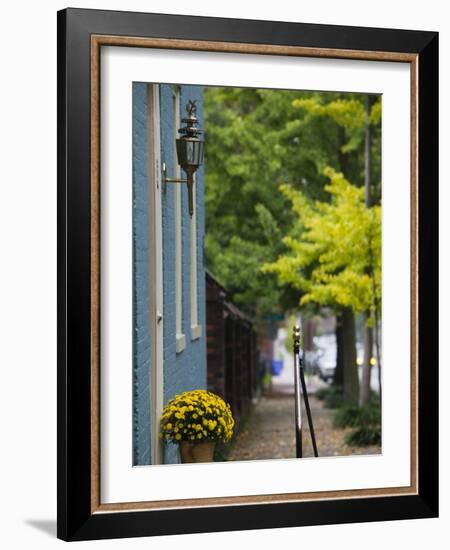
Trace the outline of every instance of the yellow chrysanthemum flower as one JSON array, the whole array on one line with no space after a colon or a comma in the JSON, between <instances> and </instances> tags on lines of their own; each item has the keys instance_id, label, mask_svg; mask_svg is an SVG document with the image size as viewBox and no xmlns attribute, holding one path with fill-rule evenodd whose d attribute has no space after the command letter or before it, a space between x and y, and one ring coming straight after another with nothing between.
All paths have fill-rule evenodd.
<instances>
[{"instance_id":1,"label":"yellow chrysanthemum flower","mask_svg":"<svg viewBox=\"0 0 450 550\"><path fill-rule=\"evenodd\" d=\"M161 430L160 437L167 441L177 441L186 440L190 441L199 440L229 440L233 434L234 421L232 415L230 405L224 402L222 398L206 390L195 390L178 394L168 402L161 417Z\"/></svg>"}]
</instances>

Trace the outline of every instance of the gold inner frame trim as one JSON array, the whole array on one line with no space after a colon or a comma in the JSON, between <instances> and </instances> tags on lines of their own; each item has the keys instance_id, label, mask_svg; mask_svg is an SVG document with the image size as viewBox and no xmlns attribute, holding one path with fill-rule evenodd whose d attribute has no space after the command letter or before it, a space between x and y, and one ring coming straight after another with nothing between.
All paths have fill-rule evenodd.
<instances>
[{"instance_id":1,"label":"gold inner frame trim","mask_svg":"<svg viewBox=\"0 0 450 550\"><path fill-rule=\"evenodd\" d=\"M418 494L418 111L418 55L409 53L321 48L172 39L132 37L109 35L91 35L90 98L90 110L91 120L90 137L91 165L90 169L91 187L91 354L91 513L122 512L120 511L212 507L234 505L267 504L339 499L414 495ZM411 191L410 195L411 251L411 446L410 464L411 485L405 487L312 492L205 498L103 504L100 500L100 309L100 105L100 51L102 46L136 47L213 52L364 60L410 63L411 101L410 127L411 131Z\"/></svg>"}]
</instances>

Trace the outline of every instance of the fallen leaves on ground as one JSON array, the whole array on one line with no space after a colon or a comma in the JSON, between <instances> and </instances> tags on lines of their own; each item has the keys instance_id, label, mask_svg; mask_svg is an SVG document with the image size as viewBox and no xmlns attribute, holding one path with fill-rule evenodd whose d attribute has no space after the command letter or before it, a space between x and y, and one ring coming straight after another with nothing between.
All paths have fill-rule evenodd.
<instances>
[{"instance_id":1,"label":"fallen leaves on ground","mask_svg":"<svg viewBox=\"0 0 450 550\"><path fill-rule=\"evenodd\" d=\"M294 400L292 396L283 395L263 396L252 409L237 436L228 455L228 460L247 460L270 459L295 458L295 417ZM310 404L319 455L319 457L372 454L381 454L381 447L377 446L355 447L345 444L345 437L352 429L343 429L334 427L333 422L334 411L323 408L323 402L318 400L314 396L310 396ZM303 457L313 457L313 452L306 414L303 409Z\"/></svg>"}]
</instances>

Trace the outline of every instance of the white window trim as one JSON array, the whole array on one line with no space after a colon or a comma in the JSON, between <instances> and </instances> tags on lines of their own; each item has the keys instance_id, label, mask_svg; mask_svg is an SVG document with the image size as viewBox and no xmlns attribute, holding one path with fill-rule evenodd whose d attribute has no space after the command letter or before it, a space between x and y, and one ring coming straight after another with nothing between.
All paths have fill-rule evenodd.
<instances>
[{"instance_id":1,"label":"white window trim","mask_svg":"<svg viewBox=\"0 0 450 550\"><path fill-rule=\"evenodd\" d=\"M162 250L161 181L160 118L159 85L148 85L147 92L148 157L148 188L150 221L149 226L149 242L150 246L149 263L150 293L149 305L151 322L150 326L152 347L150 365L150 394L151 458L152 464L163 464L163 447L159 435L159 424L163 409L163 283Z\"/></svg>"},{"instance_id":2,"label":"white window trim","mask_svg":"<svg viewBox=\"0 0 450 550\"><path fill-rule=\"evenodd\" d=\"M180 353L186 348L186 338L182 327L183 315L182 264L183 260L182 239L182 226L181 195L182 191L181 184L174 184L174 208L175 230L175 286L176 330L176 353ZM172 87L173 93L173 141L174 145L173 162L173 167L174 178L178 179L181 178L181 169L178 163L175 145L178 134L178 130L181 124L180 107L180 87Z\"/></svg>"},{"instance_id":3,"label":"white window trim","mask_svg":"<svg viewBox=\"0 0 450 550\"><path fill-rule=\"evenodd\" d=\"M183 351L186 347L186 339L185 334L178 334L177 332L176 337L176 353L179 353Z\"/></svg>"},{"instance_id":4,"label":"white window trim","mask_svg":"<svg viewBox=\"0 0 450 550\"><path fill-rule=\"evenodd\" d=\"M198 325L191 326L191 339L194 340L201 338L202 334L202 326L197 324Z\"/></svg>"},{"instance_id":5,"label":"white window trim","mask_svg":"<svg viewBox=\"0 0 450 550\"><path fill-rule=\"evenodd\" d=\"M199 306L198 301L198 277L197 264L198 260L197 239L197 181L196 174L194 174L193 193L193 198L194 210L190 222L190 284L191 326L191 340L195 340L201 337L202 333L202 328L199 324L198 315L198 310Z\"/></svg>"}]
</instances>

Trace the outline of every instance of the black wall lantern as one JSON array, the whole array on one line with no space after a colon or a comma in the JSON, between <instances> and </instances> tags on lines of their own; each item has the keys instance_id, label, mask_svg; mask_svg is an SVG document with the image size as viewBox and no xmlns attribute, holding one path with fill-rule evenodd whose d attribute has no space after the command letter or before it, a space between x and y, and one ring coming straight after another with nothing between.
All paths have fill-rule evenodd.
<instances>
[{"instance_id":1,"label":"black wall lantern","mask_svg":"<svg viewBox=\"0 0 450 550\"><path fill-rule=\"evenodd\" d=\"M197 109L195 101L190 100L186 105L186 109L188 116L181 121L186 125L179 129L180 136L176 141L176 146L178 163L187 175L187 178L176 179L167 177L166 172L166 166L163 162L163 175L164 187L168 183L186 183L188 191L189 214L192 218L194 205L193 202L193 192L194 174L203 163L204 149L204 141L198 137L202 132L198 129L196 125L198 121L196 114Z\"/></svg>"}]
</instances>

